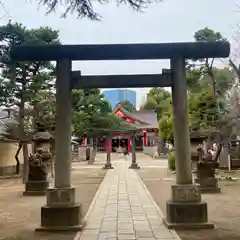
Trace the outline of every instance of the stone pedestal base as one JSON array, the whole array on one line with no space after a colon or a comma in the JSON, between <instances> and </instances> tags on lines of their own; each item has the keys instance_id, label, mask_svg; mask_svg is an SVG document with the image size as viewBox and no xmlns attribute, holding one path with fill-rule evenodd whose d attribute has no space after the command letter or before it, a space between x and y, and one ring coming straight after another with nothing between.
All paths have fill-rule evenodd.
<instances>
[{"instance_id":1,"label":"stone pedestal base","mask_svg":"<svg viewBox=\"0 0 240 240\"><path fill-rule=\"evenodd\" d=\"M88 165L93 165L94 163L94 161L92 160L88 160Z\"/></svg>"},{"instance_id":2,"label":"stone pedestal base","mask_svg":"<svg viewBox=\"0 0 240 240\"><path fill-rule=\"evenodd\" d=\"M27 183L26 181L25 187L25 191L23 193L24 196L44 196L46 193L46 189L47 189L49 185L48 181L28 181Z\"/></svg>"},{"instance_id":3,"label":"stone pedestal base","mask_svg":"<svg viewBox=\"0 0 240 240\"><path fill-rule=\"evenodd\" d=\"M105 164L103 168L104 169L113 169L113 167L111 163L107 164Z\"/></svg>"},{"instance_id":4,"label":"stone pedestal base","mask_svg":"<svg viewBox=\"0 0 240 240\"><path fill-rule=\"evenodd\" d=\"M54 188L50 188L46 190L47 200L47 205L41 208L41 226L35 230L38 231L78 231L83 229L84 223L82 219L82 209L80 204L75 204L75 188L68 188L60 189Z\"/></svg>"},{"instance_id":5,"label":"stone pedestal base","mask_svg":"<svg viewBox=\"0 0 240 240\"><path fill-rule=\"evenodd\" d=\"M199 178L195 179L195 182L199 184L200 186L201 193L221 193L221 190L219 186L218 188L218 179L214 178L204 178L202 179Z\"/></svg>"},{"instance_id":6,"label":"stone pedestal base","mask_svg":"<svg viewBox=\"0 0 240 240\"><path fill-rule=\"evenodd\" d=\"M169 201L168 200L166 205L167 209L167 216L163 221L166 226L171 229L171 228L178 229L209 229L214 228L214 224L208 223L208 220L207 205L205 202L191 203L180 203Z\"/></svg>"},{"instance_id":7,"label":"stone pedestal base","mask_svg":"<svg viewBox=\"0 0 240 240\"><path fill-rule=\"evenodd\" d=\"M41 227L34 230L39 231L77 231L82 230L84 223L81 219L81 212L82 210L81 205L73 205L71 206L57 206L53 207L47 206L43 206L41 209Z\"/></svg>"},{"instance_id":8,"label":"stone pedestal base","mask_svg":"<svg viewBox=\"0 0 240 240\"><path fill-rule=\"evenodd\" d=\"M172 199L166 202L166 217L163 221L165 225L169 228L180 229L199 229L214 228L214 224L208 223L207 203L201 201L200 189L198 185L173 185L172 188Z\"/></svg>"},{"instance_id":9,"label":"stone pedestal base","mask_svg":"<svg viewBox=\"0 0 240 240\"><path fill-rule=\"evenodd\" d=\"M132 163L130 167L128 168L133 169L140 169L139 165L136 163Z\"/></svg>"}]
</instances>

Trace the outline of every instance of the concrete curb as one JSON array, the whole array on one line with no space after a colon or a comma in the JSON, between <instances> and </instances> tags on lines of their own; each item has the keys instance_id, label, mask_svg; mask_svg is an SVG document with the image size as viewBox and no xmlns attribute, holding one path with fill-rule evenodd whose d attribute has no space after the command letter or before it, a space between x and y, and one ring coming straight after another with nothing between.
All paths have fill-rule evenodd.
<instances>
[{"instance_id":1,"label":"concrete curb","mask_svg":"<svg viewBox=\"0 0 240 240\"><path fill-rule=\"evenodd\" d=\"M104 183L105 178L106 180L107 175L109 172L107 171L104 177L104 178L101 183L92 201L86 214L84 219L85 223L85 227L87 223L92 211L99 196L100 192L103 187ZM81 231L77 232L73 240L80 240L80 238L84 229Z\"/></svg>"},{"instance_id":2,"label":"concrete curb","mask_svg":"<svg viewBox=\"0 0 240 240\"><path fill-rule=\"evenodd\" d=\"M141 184L145 190L149 198L150 199L157 210L159 214L163 219L164 217L164 216L161 210L154 200L152 196L145 185L140 176L136 173L138 179ZM168 229L176 240L181 240L181 239L175 230L172 230Z\"/></svg>"}]
</instances>

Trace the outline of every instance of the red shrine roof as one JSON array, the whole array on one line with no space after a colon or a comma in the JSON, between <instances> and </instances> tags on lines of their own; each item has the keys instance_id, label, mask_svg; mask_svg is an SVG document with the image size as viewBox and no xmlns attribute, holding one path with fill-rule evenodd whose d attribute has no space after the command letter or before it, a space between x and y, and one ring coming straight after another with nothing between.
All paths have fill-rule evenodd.
<instances>
[{"instance_id":1,"label":"red shrine roof","mask_svg":"<svg viewBox=\"0 0 240 240\"><path fill-rule=\"evenodd\" d=\"M146 129L158 129L158 125L157 116L155 112L151 110L141 110L137 111L129 112L126 110L120 105L113 110L113 113L117 116L121 118L126 118L127 121L131 123L134 123L134 127L135 126L139 125L139 128Z\"/></svg>"}]
</instances>

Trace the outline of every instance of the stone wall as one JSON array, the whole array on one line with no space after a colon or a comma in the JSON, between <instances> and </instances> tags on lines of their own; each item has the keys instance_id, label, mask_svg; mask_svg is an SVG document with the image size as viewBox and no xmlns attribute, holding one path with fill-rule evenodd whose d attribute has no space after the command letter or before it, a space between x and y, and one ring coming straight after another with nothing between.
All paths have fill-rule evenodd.
<instances>
[{"instance_id":1,"label":"stone wall","mask_svg":"<svg viewBox=\"0 0 240 240\"><path fill-rule=\"evenodd\" d=\"M158 147L156 146L144 146L143 149L143 153L144 153L154 158L157 157L158 157Z\"/></svg>"},{"instance_id":2,"label":"stone wall","mask_svg":"<svg viewBox=\"0 0 240 240\"><path fill-rule=\"evenodd\" d=\"M18 147L18 143L17 141L9 140L1 140L0 143L0 176L9 175L15 174L16 166L15 154L16 154ZM20 165L24 164L23 163L23 156L22 149L19 154ZM28 145L29 152L30 154L31 148L31 144Z\"/></svg>"},{"instance_id":3,"label":"stone wall","mask_svg":"<svg viewBox=\"0 0 240 240\"><path fill-rule=\"evenodd\" d=\"M191 149L191 157L192 161L197 161L198 157L197 148L199 144L200 143L193 142L192 141L190 147L191 147L190 151Z\"/></svg>"}]
</instances>

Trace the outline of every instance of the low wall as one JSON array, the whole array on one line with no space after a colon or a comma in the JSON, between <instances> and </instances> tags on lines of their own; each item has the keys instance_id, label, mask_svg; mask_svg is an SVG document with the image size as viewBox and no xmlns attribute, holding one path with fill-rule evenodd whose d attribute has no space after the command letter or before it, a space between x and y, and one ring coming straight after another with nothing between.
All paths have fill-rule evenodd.
<instances>
[{"instance_id":1,"label":"low wall","mask_svg":"<svg viewBox=\"0 0 240 240\"><path fill-rule=\"evenodd\" d=\"M15 174L16 170L16 164L15 155L17 151L18 147L18 143L17 141L9 140L1 140L0 143L0 176L8 175L12 175ZM20 167L22 164L23 166L23 156L22 149L19 154ZM29 152L30 154L31 148L31 144L28 145Z\"/></svg>"},{"instance_id":2,"label":"low wall","mask_svg":"<svg viewBox=\"0 0 240 240\"><path fill-rule=\"evenodd\" d=\"M154 158L159 156L158 153L158 147L156 146L144 146L143 149L143 153L144 153Z\"/></svg>"}]
</instances>

